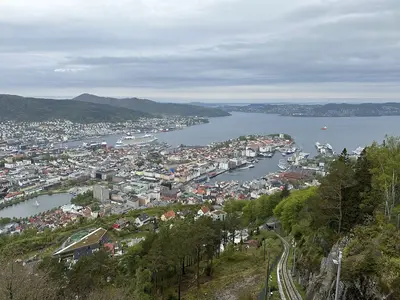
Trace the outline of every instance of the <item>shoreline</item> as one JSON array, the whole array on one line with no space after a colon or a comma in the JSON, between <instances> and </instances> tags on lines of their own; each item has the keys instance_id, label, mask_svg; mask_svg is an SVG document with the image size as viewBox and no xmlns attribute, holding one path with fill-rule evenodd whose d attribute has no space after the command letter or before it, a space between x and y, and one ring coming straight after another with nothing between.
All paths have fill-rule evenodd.
<instances>
[{"instance_id":1,"label":"shoreline","mask_svg":"<svg viewBox=\"0 0 400 300\"><path fill-rule=\"evenodd\" d=\"M62 190L58 189L56 190L52 190L39 192L11 200L5 202L0 204L0 211L10 207L18 205L30 200L37 198L41 196L50 196L60 194L68 193L68 190Z\"/></svg>"}]
</instances>

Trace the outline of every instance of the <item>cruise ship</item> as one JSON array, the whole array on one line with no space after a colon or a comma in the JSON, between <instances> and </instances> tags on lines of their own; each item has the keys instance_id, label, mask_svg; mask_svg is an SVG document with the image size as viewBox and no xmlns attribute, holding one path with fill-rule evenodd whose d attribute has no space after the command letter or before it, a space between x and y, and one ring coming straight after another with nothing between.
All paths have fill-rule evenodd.
<instances>
[{"instance_id":1,"label":"cruise ship","mask_svg":"<svg viewBox=\"0 0 400 300\"><path fill-rule=\"evenodd\" d=\"M134 145L148 144L158 140L157 137L154 136L150 134L145 134L145 135L137 137L136 136L128 135L124 137L120 140L118 140L116 144L117 146Z\"/></svg>"}]
</instances>

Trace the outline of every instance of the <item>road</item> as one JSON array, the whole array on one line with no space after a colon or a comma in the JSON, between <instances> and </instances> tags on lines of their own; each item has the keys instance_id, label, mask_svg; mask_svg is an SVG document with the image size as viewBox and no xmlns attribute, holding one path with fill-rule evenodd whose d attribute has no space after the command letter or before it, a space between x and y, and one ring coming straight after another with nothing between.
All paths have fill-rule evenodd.
<instances>
[{"instance_id":1,"label":"road","mask_svg":"<svg viewBox=\"0 0 400 300\"><path fill-rule=\"evenodd\" d=\"M280 260L277 266L277 278L280 296L282 300L287 300L285 299L294 300L303 300L295 285L292 278L291 273L288 269L287 265L290 251L290 246L288 242L278 234L277 235L281 240L284 246L284 250Z\"/></svg>"}]
</instances>

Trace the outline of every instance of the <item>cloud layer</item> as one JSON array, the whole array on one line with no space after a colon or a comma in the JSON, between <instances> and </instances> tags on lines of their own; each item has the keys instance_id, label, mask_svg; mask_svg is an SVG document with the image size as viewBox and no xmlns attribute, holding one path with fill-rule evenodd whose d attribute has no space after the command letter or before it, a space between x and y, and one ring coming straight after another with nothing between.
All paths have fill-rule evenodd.
<instances>
[{"instance_id":1,"label":"cloud layer","mask_svg":"<svg viewBox=\"0 0 400 300\"><path fill-rule=\"evenodd\" d=\"M25 0L0 1L0 91L37 96L70 96L83 92L91 92L113 96L134 96L173 100L253 100L309 98L374 98L399 99L400 90L400 0L292 0L288 1L274 0L122 0L116 1L100 0L52 0L37 0L28 5Z\"/></svg>"}]
</instances>

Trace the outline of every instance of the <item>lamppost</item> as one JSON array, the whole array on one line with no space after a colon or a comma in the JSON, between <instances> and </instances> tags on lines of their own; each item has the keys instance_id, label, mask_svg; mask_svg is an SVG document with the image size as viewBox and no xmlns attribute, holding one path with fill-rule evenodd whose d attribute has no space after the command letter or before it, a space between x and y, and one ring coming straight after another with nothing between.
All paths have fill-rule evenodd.
<instances>
[{"instance_id":1,"label":"lamppost","mask_svg":"<svg viewBox=\"0 0 400 300\"><path fill-rule=\"evenodd\" d=\"M338 260L333 260L334 263L338 265L337 275L336 282L335 299L336 300L340 299L339 298L339 287L340 279L341 265L342 255L342 251L339 250L338 253Z\"/></svg>"},{"instance_id":2,"label":"lamppost","mask_svg":"<svg viewBox=\"0 0 400 300\"><path fill-rule=\"evenodd\" d=\"M293 261L292 272L292 276L294 276L295 272L296 255L296 242L294 242L293 245Z\"/></svg>"}]
</instances>

